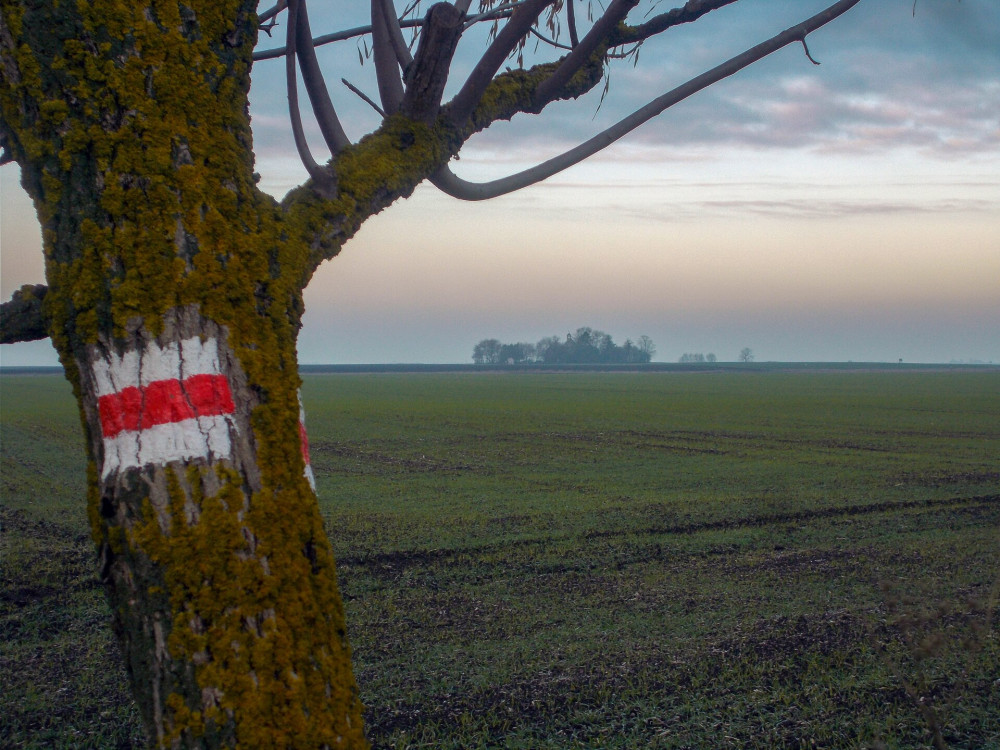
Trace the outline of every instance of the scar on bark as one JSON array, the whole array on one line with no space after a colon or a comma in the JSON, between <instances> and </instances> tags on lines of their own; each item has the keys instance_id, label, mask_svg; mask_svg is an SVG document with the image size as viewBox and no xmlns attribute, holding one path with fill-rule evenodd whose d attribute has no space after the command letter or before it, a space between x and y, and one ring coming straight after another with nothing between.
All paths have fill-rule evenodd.
<instances>
[{"instance_id":1,"label":"scar on bark","mask_svg":"<svg viewBox=\"0 0 1000 750\"><path fill-rule=\"evenodd\" d=\"M0 305L0 343L4 344L33 341L48 338L48 333L42 307L43 301L48 291L47 285L25 285L15 292L10 300Z\"/></svg>"}]
</instances>

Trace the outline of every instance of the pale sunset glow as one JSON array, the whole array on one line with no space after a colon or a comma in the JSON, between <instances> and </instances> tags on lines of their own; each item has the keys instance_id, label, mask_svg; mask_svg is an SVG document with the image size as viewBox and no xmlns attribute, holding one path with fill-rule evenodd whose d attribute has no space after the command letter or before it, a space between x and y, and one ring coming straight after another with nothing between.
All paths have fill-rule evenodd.
<instances>
[{"instance_id":1,"label":"pale sunset glow","mask_svg":"<svg viewBox=\"0 0 1000 750\"><path fill-rule=\"evenodd\" d=\"M914 17L912 2L864 0L858 7L808 39L817 67L796 47L787 49L664 113L597 157L532 188L485 203L461 203L427 186L368 222L336 259L319 269L306 293L307 311L298 349L302 363L470 362L473 345L482 338L532 342L588 325L611 333L617 343L647 333L657 345L657 361L674 361L686 351L714 352L720 361L735 360L742 346L752 347L759 361L1000 361L1000 45L1000 6L993 0L920 0ZM587 137L653 96L819 9L824 3L771 1L716 11L712 22L676 29L643 50L637 70L626 62L612 69L611 92L598 110L598 94L536 117L523 117L470 141L454 171L470 179L505 175ZM278 197L305 178L289 136L280 63L262 62L255 67L252 109L261 186ZM44 281L38 225L14 164L0 168L3 299L24 284ZM50 343L4 345L2 365L57 364ZM338 87L332 91L348 122L365 120L349 133L356 138L372 117L354 95ZM358 56L350 41L338 50L324 48L321 63L337 71ZM313 19L314 30L345 26L354 9ZM351 81L371 91L370 64Z\"/></svg>"}]
</instances>

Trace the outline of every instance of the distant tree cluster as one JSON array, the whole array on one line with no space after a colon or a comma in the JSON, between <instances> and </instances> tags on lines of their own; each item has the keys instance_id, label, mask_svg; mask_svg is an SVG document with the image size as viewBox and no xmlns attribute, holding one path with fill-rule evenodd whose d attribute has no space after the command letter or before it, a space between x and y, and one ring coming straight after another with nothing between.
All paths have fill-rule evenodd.
<instances>
[{"instance_id":1,"label":"distant tree cluster","mask_svg":"<svg viewBox=\"0 0 1000 750\"><path fill-rule=\"evenodd\" d=\"M512 364L535 363L557 364L614 363L648 363L656 352L656 348L651 338L643 334L634 342L628 338L623 345L616 345L609 334L587 327L581 327L575 333L568 333L564 340L557 336L545 337L535 344L523 342L515 343L503 343L496 339L484 339L476 344L473 351L473 361L477 364Z\"/></svg>"},{"instance_id":2,"label":"distant tree cluster","mask_svg":"<svg viewBox=\"0 0 1000 750\"><path fill-rule=\"evenodd\" d=\"M714 353L708 353L707 355L700 353L685 353L677 360L681 363L714 363L718 360Z\"/></svg>"}]
</instances>

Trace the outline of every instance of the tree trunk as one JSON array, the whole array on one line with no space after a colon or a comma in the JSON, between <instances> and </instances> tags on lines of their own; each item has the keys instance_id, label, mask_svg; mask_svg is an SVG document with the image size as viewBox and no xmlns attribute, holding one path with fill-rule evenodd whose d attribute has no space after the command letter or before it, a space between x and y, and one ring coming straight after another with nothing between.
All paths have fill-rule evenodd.
<instances>
[{"instance_id":1,"label":"tree trunk","mask_svg":"<svg viewBox=\"0 0 1000 750\"><path fill-rule=\"evenodd\" d=\"M247 102L250 56L255 39L254 3L243 0L125 3L106 1L43 4L2 0L0 22L0 136L22 167L22 182L34 199L43 228L48 287L44 305L49 331L79 401L89 457L88 510L117 633L150 742L161 747L366 747L332 555L307 471L301 441L295 342L302 310L301 291L312 268L306 233L255 187Z\"/></svg>"},{"instance_id":2,"label":"tree trunk","mask_svg":"<svg viewBox=\"0 0 1000 750\"><path fill-rule=\"evenodd\" d=\"M357 697L331 551L305 470L300 441L294 351L282 352L270 383L253 382L231 346L226 327L204 317L193 304L168 312L156 337L140 324L128 339L88 344L76 370L92 457L90 514L114 618L136 698L152 739L170 747L357 747L363 743Z\"/></svg>"}]
</instances>

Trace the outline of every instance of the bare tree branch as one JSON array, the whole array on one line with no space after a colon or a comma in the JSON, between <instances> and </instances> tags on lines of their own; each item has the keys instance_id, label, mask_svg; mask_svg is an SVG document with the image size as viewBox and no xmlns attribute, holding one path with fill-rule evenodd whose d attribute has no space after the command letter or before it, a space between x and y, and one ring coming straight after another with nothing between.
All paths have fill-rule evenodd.
<instances>
[{"instance_id":1,"label":"bare tree branch","mask_svg":"<svg viewBox=\"0 0 1000 750\"><path fill-rule=\"evenodd\" d=\"M365 25L323 35L316 37L312 40L313 46L317 47L366 35L372 33L372 25ZM253 53L252 60L257 61L280 58L287 54L287 47L279 47L266 50L258 50ZM409 19L411 20L400 21L400 25L404 28L423 26L423 19Z\"/></svg>"},{"instance_id":2,"label":"bare tree branch","mask_svg":"<svg viewBox=\"0 0 1000 750\"><path fill-rule=\"evenodd\" d=\"M0 343L5 344L41 340L49 337L42 309L42 304L48 289L45 285L25 285L15 292L10 300L0 305Z\"/></svg>"},{"instance_id":3,"label":"bare tree branch","mask_svg":"<svg viewBox=\"0 0 1000 750\"><path fill-rule=\"evenodd\" d=\"M815 65L820 65L821 63L813 58L809 50L805 37L800 40L807 59Z\"/></svg>"},{"instance_id":4,"label":"bare tree branch","mask_svg":"<svg viewBox=\"0 0 1000 750\"><path fill-rule=\"evenodd\" d=\"M373 30L371 25L366 25L334 32L316 37L312 40L314 48L320 46L371 34ZM509 2L487 12L468 17L466 21L466 27L479 23L508 17L513 9L525 3L529 0L518 0L514 2ZM287 51L286 47L278 47L266 50L258 50L253 53L252 60L259 61L279 58L286 55ZM420 27L424 25L424 18L398 20L400 28L409 28ZM408 49L404 40L400 37L403 49Z\"/></svg>"},{"instance_id":5,"label":"bare tree branch","mask_svg":"<svg viewBox=\"0 0 1000 750\"><path fill-rule=\"evenodd\" d=\"M404 72L413 59L408 46L402 34L402 28L400 20L396 15L392 4L392 0L381 0L384 11L384 16L387 22L391 40L399 66Z\"/></svg>"},{"instance_id":6,"label":"bare tree branch","mask_svg":"<svg viewBox=\"0 0 1000 750\"><path fill-rule=\"evenodd\" d=\"M569 79L574 74L586 63L588 59L607 39L611 31L627 16L628 12L637 5L639 0L613 0L606 11L568 56L564 57L557 69L547 80L540 84L535 93L536 103L540 107L552 100Z\"/></svg>"},{"instance_id":7,"label":"bare tree branch","mask_svg":"<svg viewBox=\"0 0 1000 750\"><path fill-rule=\"evenodd\" d=\"M371 0L372 35L373 41L373 54L380 99L384 111L390 115L399 109L404 97L403 81L400 77L397 53L394 48L390 23L398 27L398 22L390 3L380 0ZM387 17L387 3L393 20Z\"/></svg>"},{"instance_id":8,"label":"bare tree branch","mask_svg":"<svg viewBox=\"0 0 1000 750\"><path fill-rule=\"evenodd\" d=\"M259 22L262 23L269 21L274 18L288 6L286 0L280 0L273 7L258 15Z\"/></svg>"},{"instance_id":9,"label":"bare tree branch","mask_svg":"<svg viewBox=\"0 0 1000 750\"><path fill-rule=\"evenodd\" d=\"M677 103L790 44L803 41L808 34L825 25L857 4L861 0L841 0L822 12L698 76L656 99L604 131L574 148L531 168L507 177L483 183L469 182L457 176L446 166L439 169L431 179L432 183L444 192L462 200L483 200L506 194L539 182L572 166L600 151L633 130Z\"/></svg>"},{"instance_id":10,"label":"bare tree branch","mask_svg":"<svg viewBox=\"0 0 1000 750\"><path fill-rule=\"evenodd\" d=\"M536 27L531 27L530 32L531 34L541 41L550 46L557 49L572 50L574 47L563 44L554 39L548 37L542 34Z\"/></svg>"},{"instance_id":11,"label":"bare tree branch","mask_svg":"<svg viewBox=\"0 0 1000 750\"><path fill-rule=\"evenodd\" d=\"M574 0L566 0L566 4L567 22L571 45L572 47L576 47L579 43L575 14L575 9Z\"/></svg>"},{"instance_id":12,"label":"bare tree branch","mask_svg":"<svg viewBox=\"0 0 1000 750\"><path fill-rule=\"evenodd\" d=\"M660 33L673 26L696 21L707 13L738 1L736 0L689 0L684 6L656 16L645 23L634 27L629 27L622 31L612 42L611 46L639 42Z\"/></svg>"},{"instance_id":13,"label":"bare tree branch","mask_svg":"<svg viewBox=\"0 0 1000 750\"><path fill-rule=\"evenodd\" d=\"M463 14L449 3L437 3L428 10L416 55L406 74L406 90L400 110L404 115L418 121L429 123L436 119L453 57L463 29Z\"/></svg>"},{"instance_id":14,"label":"bare tree branch","mask_svg":"<svg viewBox=\"0 0 1000 750\"><path fill-rule=\"evenodd\" d=\"M298 91L296 71L296 31L300 0L288 0L288 24L286 44L289 53L286 57L286 84L293 137L300 159L321 193L331 197L336 194L336 188L332 175L317 164L311 153L303 131L298 100Z\"/></svg>"},{"instance_id":15,"label":"bare tree branch","mask_svg":"<svg viewBox=\"0 0 1000 750\"><path fill-rule=\"evenodd\" d=\"M385 118L387 113L373 100L357 87L351 83L345 78L341 78L342 83L351 91L368 104L381 116Z\"/></svg>"},{"instance_id":16,"label":"bare tree branch","mask_svg":"<svg viewBox=\"0 0 1000 750\"><path fill-rule=\"evenodd\" d=\"M553 0L529 0L518 8L476 65L466 82L449 106L449 118L456 124L461 124L468 119L502 64L521 39L535 23L539 14Z\"/></svg>"},{"instance_id":17,"label":"bare tree branch","mask_svg":"<svg viewBox=\"0 0 1000 750\"><path fill-rule=\"evenodd\" d=\"M334 108L325 83L325 79L319 66L312 40L306 5L306 0L297 0L298 4L295 34L296 54L302 69L303 80L318 124L332 156L338 153L350 143Z\"/></svg>"},{"instance_id":18,"label":"bare tree branch","mask_svg":"<svg viewBox=\"0 0 1000 750\"><path fill-rule=\"evenodd\" d=\"M466 29L478 23L485 21L497 20L501 18L509 18L517 7L525 4L529 0L510 0L501 4L485 12L466 17Z\"/></svg>"}]
</instances>

